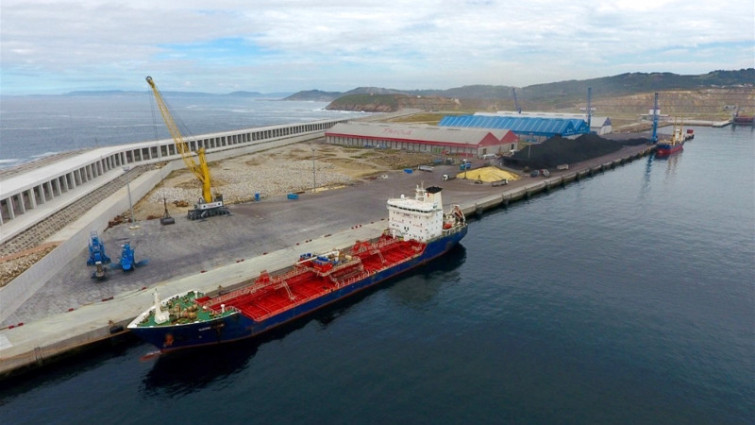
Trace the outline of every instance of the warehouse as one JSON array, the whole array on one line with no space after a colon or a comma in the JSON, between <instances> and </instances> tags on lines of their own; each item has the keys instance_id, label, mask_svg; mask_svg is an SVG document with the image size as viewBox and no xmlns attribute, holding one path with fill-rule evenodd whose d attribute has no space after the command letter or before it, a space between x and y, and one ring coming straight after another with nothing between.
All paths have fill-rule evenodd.
<instances>
[{"instance_id":1,"label":"warehouse","mask_svg":"<svg viewBox=\"0 0 755 425\"><path fill-rule=\"evenodd\" d=\"M564 137L576 136L589 133L587 123L584 119L554 118L544 118L520 116L514 117L470 115L462 116L445 116L438 125L446 127L478 128L483 129L507 129L516 134L520 140L530 142L540 142L557 135Z\"/></svg>"},{"instance_id":2,"label":"warehouse","mask_svg":"<svg viewBox=\"0 0 755 425\"><path fill-rule=\"evenodd\" d=\"M490 116L513 117L551 118L562 119L579 119L587 121L589 117L584 113L565 113L555 112L525 111L521 112L515 111L498 111L494 113L478 112L473 115L478 116ZM605 116L590 115L590 132L600 135L612 133L612 123L610 118Z\"/></svg>"},{"instance_id":3,"label":"warehouse","mask_svg":"<svg viewBox=\"0 0 755 425\"><path fill-rule=\"evenodd\" d=\"M506 154L517 149L518 137L512 132L506 129L474 129L448 128L425 125L406 125L382 123L347 122L337 124L325 133L327 143L350 146L401 149L409 151L459 155L469 157L484 157L488 155L495 155Z\"/></svg>"},{"instance_id":4,"label":"warehouse","mask_svg":"<svg viewBox=\"0 0 755 425\"><path fill-rule=\"evenodd\" d=\"M588 118L586 114L573 114L561 112L549 112L527 111L522 112L512 111L499 111L494 113L484 112L475 112L475 115L485 116L506 117L521 117L544 118L556 118L577 119L587 121ZM590 133L594 133L598 135L608 134L613 132L613 125L610 117L595 115L589 116L590 122Z\"/></svg>"}]
</instances>

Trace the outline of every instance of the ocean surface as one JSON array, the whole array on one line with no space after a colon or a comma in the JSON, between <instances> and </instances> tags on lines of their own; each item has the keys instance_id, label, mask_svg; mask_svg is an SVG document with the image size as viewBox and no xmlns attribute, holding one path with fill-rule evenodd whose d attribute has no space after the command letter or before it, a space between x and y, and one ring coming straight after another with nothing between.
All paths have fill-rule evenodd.
<instances>
[{"instance_id":1,"label":"ocean surface","mask_svg":"<svg viewBox=\"0 0 755 425\"><path fill-rule=\"evenodd\" d=\"M15 96L0 96L0 169L57 153L88 148L171 138L150 91L142 93L127 93L107 95ZM296 123L363 115L357 112L333 111L324 110L328 102L289 101L233 96L211 95L191 95L171 96L163 94L175 121L184 137L195 136L208 133L282 124Z\"/></svg>"},{"instance_id":2,"label":"ocean surface","mask_svg":"<svg viewBox=\"0 0 755 425\"><path fill-rule=\"evenodd\" d=\"M472 220L467 237L447 257L260 339L172 356L143 359L153 348L135 340L102 349L16 380L0 382L0 421L4 424L160 423L405 424L752 424L755 412L755 133L748 127L716 129L695 127L696 136L681 153L666 160L646 158Z\"/></svg>"}]
</instances>

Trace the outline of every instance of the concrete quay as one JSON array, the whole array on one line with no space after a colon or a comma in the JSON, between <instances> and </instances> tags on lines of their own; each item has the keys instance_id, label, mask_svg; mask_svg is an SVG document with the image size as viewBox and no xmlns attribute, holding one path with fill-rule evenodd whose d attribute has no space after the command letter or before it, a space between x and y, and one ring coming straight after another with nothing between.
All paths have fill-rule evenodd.
<instances>
[{"instance_id":1,"label":"concrete quay","mask_svg":"<svg viewBox=\"0 0 755 425\"><path fill-rule=\"evenodd\" d=\"M126 324L151 304L154 289L163 297L189 289L198 289L208 292L235 287L257 277L262 270L275 270L289 265L303 252L316 252L351 246L355 240L372 238L386 228L385 199L404 193L411 194L415 184L443 186L445 204L460 204L469 218L481 217L486 212L609 170L651 153L652 146L627 146L612 155L570 165L570 170L555 171L547 178L524 177L505 186L496 187L460 179L442 182L440 176L459 169L437 167L434 173L388 173L385 177L338 190L304 194L297 202L283 199L232 206L232 215L214 218L203 222L192 222L180 217L175 225L161 227L156 220L141 223L137 231L124 224L112 230L112 239L119 240L126 236L137 242L137 258L150 258L150 264L127 275L115 274L105 283L93 283L88 277L89 270L81 266L83 251L62 264L51 265L58 273L48 280L3 323L9 324L0 330L0 377L12 375L47 364L57 358L123 333ZM127 195L122 191L112 196L121 200ZM160 177L142 176L147 181Z\"/></svg>"},{"instance_id":2,"label":"concrete quay","mask_svg":"<svg viewBox=\"0 0 755 425\"><path fill-rule=\"evenodd\" d=\"M502 193L490 195L480 199L469 205L464 205L462 209L466 215L475 214L480 215L488 210L507 206L511 203L521 200L530 198L542 192L548 192L554 189L563 188L568 184L610 170L647 155L653 152L653 147L646 145L625 147L618 153L572 165L569 170L551 172L550 177L525 178L506 186Z\"/></svg>"}]
</instances>

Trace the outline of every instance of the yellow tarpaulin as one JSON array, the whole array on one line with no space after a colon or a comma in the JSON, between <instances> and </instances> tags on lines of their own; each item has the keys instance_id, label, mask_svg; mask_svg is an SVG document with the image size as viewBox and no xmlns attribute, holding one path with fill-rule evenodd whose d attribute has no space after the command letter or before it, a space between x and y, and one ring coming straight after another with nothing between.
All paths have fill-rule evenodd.
<instances>
[{"instance_id":1,"label":"yellow tarpaulin","mask_svg":"<svg viewBox=\"0 0 755 425\"><path fill-rule=\"evenodd\" d=\"M478 180L485 182L494 182L506 179L509 181L519 180L519 176L513 173L499 169L499 168L489 166L458 173L456 177L461 179Z\"/></svg>"}]
</instances>

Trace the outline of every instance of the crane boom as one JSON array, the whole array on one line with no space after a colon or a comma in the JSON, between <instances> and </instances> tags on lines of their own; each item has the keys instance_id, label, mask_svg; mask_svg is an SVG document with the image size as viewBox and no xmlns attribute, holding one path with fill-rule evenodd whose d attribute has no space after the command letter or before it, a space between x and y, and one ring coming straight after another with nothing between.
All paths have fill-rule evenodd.
<instances>
[{"instance_id":1,"label":"crane boom","mask_svg":"<svg viewBox=\"0 0 755 425\"><path fill-rule=\"evenodd\" d=\"M515 108L518 113L521 114L522 110L522 109L518 101L518 100L515 88L512 87L512 92L514 103Z\"/></svg>"},{"instance_id":2,"label":"crane boom","mask_svg":"<svg viewBox=\"0 0 755 425\"><path fill-rule=\"evenodd\" d=\"M212 202L211 182L209 170L205 157L204 147L200 147L197 152L198 159L199 163L195 162L193 155L188 145L182 136L160 92L157 88L151 76L147 76L146 80L152 90L162 117L173 139L177 150L189 170L199 179L202 184L202 197L206 203Z\"/></svg>"},{"instance_id":3,"label":"crane boom","mask_svg":"<svg viewBox=\"0 0 755 425\"><path fill-rule=\"evenodd\" d=\"M655 92L654 98L654 102L652 122L652 128L651 143L657 143L658 141L657 131L658 123L658 92Z\"/></svg>"},{"instance_id":4,"label":"crane boom","mask_svg":"<svg viewBox=\"0 0 755 425\"><path fill-rule=\"evenodd\" d=\"M197 151L197 155L198 163L194 158L193 154L185 140L183 138L160 92L150 75L145 78L153 93L163 119L171 135L177 150L188 169L198 178L202 185L202 197L193 210L189 210L188 215L188 219L193 220L218 215L225 215L230 213L223 203L222 195L217 195L213 200L212 191L212 187L209 168L206 159L204 147L200 147Z\"/></svg>"}]
</instances>

